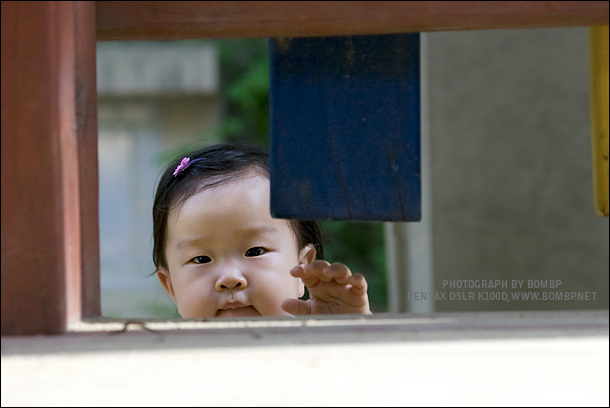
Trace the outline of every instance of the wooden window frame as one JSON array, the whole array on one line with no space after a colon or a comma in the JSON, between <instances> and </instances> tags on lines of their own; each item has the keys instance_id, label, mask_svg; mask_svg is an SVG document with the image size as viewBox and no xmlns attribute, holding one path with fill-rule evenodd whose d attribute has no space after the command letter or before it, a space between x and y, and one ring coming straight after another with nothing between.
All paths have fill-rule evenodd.
<instances>
[{"instance_id":1,"label":"wooden window frame","mask_svg":"<svg viewBox=\"0 0 610 408\"><path fill-rule=\"evenodd\" d=\"M47 1L43 2L2 2L2 145L2 266L2 335L64 334L87 318L100 316L96 73L95 54L97 40L176 40L192 38L234 38L351 35L451 30L526 28L608 25L608 1L484 2L459 1L293 2L83 1Z\"/></svg>"}]
</instances>

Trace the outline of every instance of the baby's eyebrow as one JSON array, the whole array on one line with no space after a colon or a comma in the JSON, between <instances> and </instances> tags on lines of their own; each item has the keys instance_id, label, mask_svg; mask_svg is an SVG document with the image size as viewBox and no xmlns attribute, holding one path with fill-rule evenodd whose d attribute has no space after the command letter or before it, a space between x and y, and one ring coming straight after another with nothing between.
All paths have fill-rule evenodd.
<instances>
[{"instance_id":1,"label":"baby's eyebrow","mask_svg":"<svg viewBox=\"0 0 610 408\"><path fill-rule=\"evenodd\" d=\"M244 236L259 235L261 235L267 233L273 233L278 232L277 228L272 227L268 226L262 226L258 227L244 228L242 231Z\"/></svg>"},{"instance_id":2,"label":"baby's eyebrow","mask_svg":"<svg viewBox=\"0 0 610 408\"><path fill-rule=\"evenodd\" d=\"M193 246L205 240L201 238L197 238L199 239L188 239L180 241L176 244L176 249L182 249L188 247Z\"/></svg>"},{"instance_id":3,"label":"baby's eyebrow","mask_svg":"<svg viewBox=\"0 0 610 408\"><path fill-rule=\"evenodd\" d=\"M240 230L242 237L250 237L262 235L267 234L277 233L278 229L274 227L268 226L259 226L257 227L248 227ZM200 237L192 239L187 239L180 241L176 244L176 249L181 249L199 244L204 243L209 239L213 239L213 235L212 237Z\"/></svg>"},{"instance_id":4,"label":"baby's eyebrow","mask_svg":"<svg viewBox=\"0 0 610 408\"><path fill-rule=\"evenodd\" d=\"M263 226L261 227L244 228L240 231L241 235L241 238L246 240L257 239L260 237L267 235L271 235L276 233L279 231L275 227Z\"/></svg>"}]
</instances>

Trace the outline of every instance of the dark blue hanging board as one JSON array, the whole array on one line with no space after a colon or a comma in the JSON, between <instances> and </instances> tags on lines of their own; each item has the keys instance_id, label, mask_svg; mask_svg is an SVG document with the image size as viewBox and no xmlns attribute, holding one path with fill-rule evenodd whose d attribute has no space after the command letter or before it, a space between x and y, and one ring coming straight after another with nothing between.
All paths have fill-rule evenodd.
<instances>
[{"instance_id":1,"label":"dark blue hanging board","mask_svg":"<svg viewBox=\"0 0 610 408\"><path fill-rule=\"evenodd\" d=\"M419 221L421 217L420 134L420 73L419 34L276 39L271 40L270 94L271 138L271 212L274 217L283 218L382 221Z\"/></svg>"}]
</instances>

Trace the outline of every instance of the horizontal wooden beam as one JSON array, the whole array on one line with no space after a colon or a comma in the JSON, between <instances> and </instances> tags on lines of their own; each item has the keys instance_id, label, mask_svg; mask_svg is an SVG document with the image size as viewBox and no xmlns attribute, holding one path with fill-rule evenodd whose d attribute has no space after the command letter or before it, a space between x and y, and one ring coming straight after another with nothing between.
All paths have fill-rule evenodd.
<instances>
[{"instance_id":1,"label":"horizontal wooden beam","mask_svg":"<svg viewBox=\"0 0 610 408\"><path fill-rule=\"evenodd\" d=\"M609 1L368 1L149 1L96 1L97 40L169 40L205 38L285 37L359 35L433 31L489 29L534 28L603 25L608 25Z\"/></svg>"}]
</instances>

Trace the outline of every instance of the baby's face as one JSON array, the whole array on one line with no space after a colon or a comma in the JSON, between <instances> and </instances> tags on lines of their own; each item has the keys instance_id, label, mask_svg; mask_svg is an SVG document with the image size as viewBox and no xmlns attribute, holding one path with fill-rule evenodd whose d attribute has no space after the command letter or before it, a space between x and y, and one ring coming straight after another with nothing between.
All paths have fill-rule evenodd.
<instances>
[{"instance_id":1,"label":"baby's face","mask_svg":"<svg viewBox=\"0 0 610 408\"><path fill-rule=\"evenodd\" d=\"M288 298L297 298L303 294L303 284L289 274L289 270L300 263L307 263L308 249L298 250L296 237L287 220L272 219L269 209L270 198L268 181L265 177L252 173L246 177L242 177L205 189L188 199L181 207L170 210L167 227L166 256L169 271L162 269L159 274L162 283L177 305L182 318L287 315L281 308L282 301Z\"/></svg>"}]
</instances>

